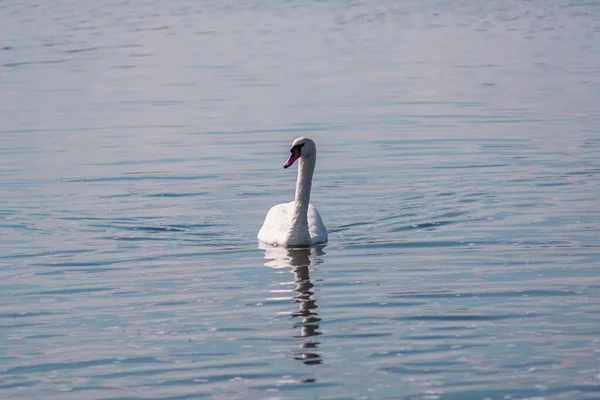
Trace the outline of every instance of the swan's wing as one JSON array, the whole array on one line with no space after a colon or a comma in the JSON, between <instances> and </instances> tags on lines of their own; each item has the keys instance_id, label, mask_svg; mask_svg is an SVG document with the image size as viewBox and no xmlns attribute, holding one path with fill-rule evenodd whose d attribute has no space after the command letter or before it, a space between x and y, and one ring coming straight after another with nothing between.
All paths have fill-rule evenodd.
<instances>
[{"instance_id":1,"label":"swan's wing","mask_svg":"<svg viewBox=\"0 0 600 400\"><path fill-rule=\"evenodd\" d=\"M328 238L327 230L317 209L311 204L309 206L307 215L310 238L313 244L327 242Z\"/></svg>"},{"instance_id":2,"label":"swan's wing","mask_svg":"<svg viewBox=\"0 0 600 400\"><path fill-rule=\"evenodd\" d=\"M284 244L291 227L291 219L293 202L290 203L285 203L276 205L271 208L267 214L260 230L257 236L258 240L266 243L275 244Z\"/></svg>"}]
</instances>

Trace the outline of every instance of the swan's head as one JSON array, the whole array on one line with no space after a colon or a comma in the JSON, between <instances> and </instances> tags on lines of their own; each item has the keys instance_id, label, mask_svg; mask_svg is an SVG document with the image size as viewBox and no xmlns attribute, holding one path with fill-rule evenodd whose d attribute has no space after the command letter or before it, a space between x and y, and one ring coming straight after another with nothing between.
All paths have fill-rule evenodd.
<instances>
[{"instance_id":1,"label":"swan's head","mask_svg":"<svg viewBox=\"0 0 600 400\"><path fill-rule=\"evenodd\" d=\"M288 159L284 164L283 167L286 168L290 167L297 159L301 157L303 158L314 157L316 154L316 146L313 140L309 138L305 137L299 137L294 140L290 149L290 155Z\"/></svg>"}]
</instances>

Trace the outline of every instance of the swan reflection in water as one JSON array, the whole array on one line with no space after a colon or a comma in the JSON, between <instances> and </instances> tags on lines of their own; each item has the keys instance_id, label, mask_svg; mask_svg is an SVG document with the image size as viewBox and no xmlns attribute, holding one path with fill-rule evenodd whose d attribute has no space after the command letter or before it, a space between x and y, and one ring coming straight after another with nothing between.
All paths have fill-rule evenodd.
<instances>
[{"instance_id":1,"label":"swan reflection in water","mask_svg":"<svg viewBox=\"0 0 600 400\"><path fill-rule=\"evenodd\" d=\"M300 319L293 325L295 329L300 329L300 334L295 338L304 338L305 340L300 347L305 350L294 354L294 359L299 360L308 365L317 365L322 363L321 355L316 352L320 344L315 338L322 334L318 330L321 319L318 317L316 300L312 291L314 284L310 277L309 267L322 263L322 259L317 258L325 254L323 250L325 245L315 245L311 247L292 248L276 247L261 244L260 246L265 252L266 266L274 268L291 268L294 275L294 293L293 302L298 304L298 309L291 313L292 319Z\"/></svg>"}]
</instances>

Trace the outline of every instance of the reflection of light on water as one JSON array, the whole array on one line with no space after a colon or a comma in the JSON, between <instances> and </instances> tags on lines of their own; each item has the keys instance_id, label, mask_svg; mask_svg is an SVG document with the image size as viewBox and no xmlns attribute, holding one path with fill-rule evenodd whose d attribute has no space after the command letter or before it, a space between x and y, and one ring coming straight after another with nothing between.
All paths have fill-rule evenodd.
<instances>
[{"instance_id":1,"label":"reflection of light on water","mask_svg":"<svg viewBox=\"0 0 600 400\"><path fill-rule=\"evenodd\" d=\"M326 254L323 251L324 245L302 248L296 248L274 247L260 244L260 248L265 251L266 266L274 268L290 268L294 274L294 294L292 301L298 304L298 309L290 314L292 319L302 319L294 324L294 328L300 328L300 334L293 337L300 338L309 338L299 347L312 350L299 352L294 354L294 359L299 360L308 365L322 364L321 354L315 352L321 343L309 339L323 334L318 331L320 319L317 312L317 306L313 291L314 284L310 277L310 267L321 263L322 259L316 257ZM281 293L281 290L275 290L271 293Z\"/></svg>"}]
</instances>

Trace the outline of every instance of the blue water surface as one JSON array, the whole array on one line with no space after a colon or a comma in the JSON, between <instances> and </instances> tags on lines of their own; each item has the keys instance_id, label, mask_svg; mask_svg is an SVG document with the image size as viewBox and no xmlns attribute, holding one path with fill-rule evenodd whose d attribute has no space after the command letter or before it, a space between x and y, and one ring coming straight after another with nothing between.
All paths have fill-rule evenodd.
<instances>
[{"instance_id":1,"label":"blue water surface","mask_svg":"<svg viewBox=\"0 0 600 400\"><path fill-rule=\"evenodd\" d=\"M260 1L6 1L0 2L0 398L7 399L353 399L600 399L600 6L596 2L546 0L520 1ZM296 136L312 136L319 149L312 198L330 232L328 245L306 249L260 247L255 236L270 206L293 199L295 168L281 169Z\"/></svg>"}]
</instances>

